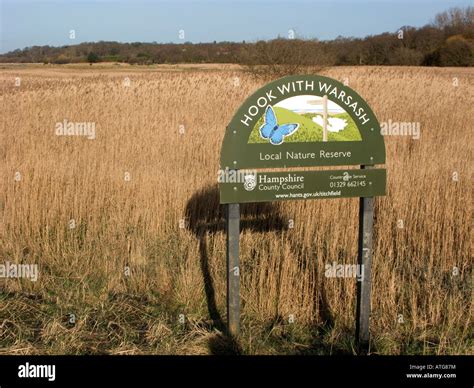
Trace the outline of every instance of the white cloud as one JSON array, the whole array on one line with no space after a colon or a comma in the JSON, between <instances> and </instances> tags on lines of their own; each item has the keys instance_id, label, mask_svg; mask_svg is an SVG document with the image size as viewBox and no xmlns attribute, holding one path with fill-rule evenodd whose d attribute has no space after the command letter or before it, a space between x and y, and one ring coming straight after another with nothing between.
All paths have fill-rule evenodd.
<instances>
[{"instance_id":1,"label":"white cloud","mask_svg":"<svg viewBox=\"0 0 474 388\"><path fill-rule=\"evenodd\" d=\"M301 95L288 98L275 104L274 106L283 108L299 113L323 113L323 98L321 97L309 95ZM335 103L329 100L328 101L328 109L329 113L333 114L344 113L345 110Z\"/></svg>"}]
</instances>

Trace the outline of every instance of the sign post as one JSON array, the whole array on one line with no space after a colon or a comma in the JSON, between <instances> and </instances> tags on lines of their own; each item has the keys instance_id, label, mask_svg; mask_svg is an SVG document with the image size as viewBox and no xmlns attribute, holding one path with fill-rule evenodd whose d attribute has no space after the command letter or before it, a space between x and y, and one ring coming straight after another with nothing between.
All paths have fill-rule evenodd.
<instances>
[{"instance_id":1,"label":"sign post","mask_svg":"<svg viewBox=\"0 0 474 388\"><path fill-rule=\"evenodd\" d=\"M359 199L359 226L358 249L358 265L362 267L363 275L362 280L357 282L356 329L356 334L357 344L361 352L368 352L369 344L369 323L371 304L371 273L372 255L373 249L372 245L373 237L373 217L374 201L373 197L365 197ZM368 165L366 168L370 168Z\"/></svg>"},{"instance_id":2,"label":"sign post","mask_svg":"<svg viewBox=\"0 0 474 388\"><path fill-rule=\"evenodd\" d=\"M240 326L240 279L239 256L240 212L239 205L238 203L234 203L226 205L226 227L227 239L226 243L227 247L227 306L228 328L229 332L232 336L236 336L239 334Z\"/></svg>"},{"instance_id":3,"label":"sign post","mask_svg":"<svg viewBox=\"0 0 474 388\"><path fill-rule=\"evenodd\" d=\"M323 142L327 142L328 140L328 133L327 129L328 119L328 104L327 95L324 95L323 98Z\"/></svg>"},{"instance_id":4,"label":"sign post","mask_svg":"<svg viewBox=\"0 0 474 388\"><path fill-rule=\"evenodd\" d=\"M227 127L221 151L221 167L219 175L220 204L226 204L227 258L227 316L229 333L234 336L239 335L240 317L239 214L239 203L256 202L359 197L359 237L357 262L364 274L357 284L356 327L356 340L360 350L366 351L369 345L369 331L374 197L386 195L386 169L374 167L385 162L385 147L378 120L364 99L353 90L336 80L327 77L304 75L285 77L268 84L250 96L238 110ZM339 166L343 168L326 170L316 169L294 170L295 167L318 167L322 166ZM360 165L360 169L346 167ZM261 171L270 167L273 171Z\"/></svg>"}]
</instances>

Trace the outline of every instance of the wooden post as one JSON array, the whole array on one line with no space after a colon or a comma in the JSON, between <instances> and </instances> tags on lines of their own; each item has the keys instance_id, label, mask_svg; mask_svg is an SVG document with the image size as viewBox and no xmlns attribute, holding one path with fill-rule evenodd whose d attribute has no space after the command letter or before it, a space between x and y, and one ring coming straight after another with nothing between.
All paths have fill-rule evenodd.
<instances>
[{"instance_id":1,"label":"wooden post","mask_svg":"<svg viewBox=\"0 0 474 388\"><path fill-rule=\"evenodd\" d=\"M358 264L362 265L363 281L357 281L357 297L356 320L356 337L358 348L361 353L366 353L369 348L369 342L370 338L369 327L371 304L371 269L372 255L373 225L374 197L360 198L359 213L359 227L358 250ZM372 166L360 166L363 168L372 168Z\"/></svg>"},{"instance_id":2,"label":"wooden post","mask_svg":"<svg viewBox=\"0 0 474 388\"><path fill-rule=\"evenodd\" d=\"M237 336L239 334L240 326L240 279L239 256L240 210L239 203L227 205L226 223L227 239L227 316L229 333L233 336Z\"/></svg>"},{"instance_id":3,"label":"wooden post","mask_svg":"<svg viewBox=\"0 0 474 388\"><path fill-rule=\"evenodd\" d=\"M327 121L328 123L328 99L327 95L324 95L323 98L323 142L327 142L328 140Z\"/></svg>"}]
</instances>

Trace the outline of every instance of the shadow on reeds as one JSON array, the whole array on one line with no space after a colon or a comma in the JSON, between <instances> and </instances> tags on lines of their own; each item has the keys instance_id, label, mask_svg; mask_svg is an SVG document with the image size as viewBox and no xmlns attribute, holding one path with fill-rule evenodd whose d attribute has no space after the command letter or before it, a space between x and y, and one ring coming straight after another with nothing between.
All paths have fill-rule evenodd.
<instances>
[{"instance_id":1,"label":"shadow on reeds","mask_svg":"<svg viewBox=\"0 0 474 388\"><path fill-rule=\"evenodd\" d=\"M241 350L236 340L229 332L216 303L214 284L209 264L208 243L208 236L225 231L225 206L219 204L219 194L218 185L203 188L192 196L187 203L185 215L188 222L188 228L199 239L200 264L205 290L209 315L214 327L224 334L212 338L209 342L209 348L213 354L240 354ZM268 203L241 204L240 214L241 218L240 227L241 231L248 230L259 232L276 230L280 231L285 228L283 220L279 216L274 204Z\"/></svg>"},{"instance_id":2,"label":"shadow on reeds","mask_svg":"<svg viewBox=\"0 0 474 388\"><path fill-rule=\"evenodd\" d=\"M212 354L241 354L241 349L237 341L229 332L216 303L214 284L209 264L208 241L208 236L225 231L225 206L219 204L219 191L217 185L205 187L193 194L187 203L185 213L188 229L195 235L199 242L200 266L203 278L209 316L212 321L212 326L223 334L213 337L209 342L209 348ZM255 232L267 232L271 231L282 232L287 230L288 222L281 217L280 212L275 203L261 203L242 204L240 208L240 231L248 230ZM333 327L334 323L324 289L319 289L319 293L315 287L313 300L316 305L322 325L312 328L313 344L307 350L309 354L313 351L334 352L335 348L325 349L320 338ZM292 248L303 253L300 264L305 268L311 267L315 271L314 260L310 260L314 255L296 242ZM282 319L277 312L274 323Z\"/></svg>"}]
</instances>

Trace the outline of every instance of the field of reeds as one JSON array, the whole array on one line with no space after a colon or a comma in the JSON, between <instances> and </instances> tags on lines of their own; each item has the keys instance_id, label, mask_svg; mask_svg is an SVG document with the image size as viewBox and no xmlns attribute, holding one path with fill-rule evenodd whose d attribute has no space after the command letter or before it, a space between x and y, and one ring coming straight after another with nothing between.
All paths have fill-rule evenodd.
<instances>
[{"instance_id":1,"label":"field of reeds","mask_svg":"<svg viewBox=\"0 0 474 388\"><path fill-rule=\"evenodd\" d=\"M0 354L228 354L354 354L355 279L324 277L325 263L357 263L358 199L320 200L242 206L241 259L242 336L230 340L225 334L225 242L223 212L218 203L217 176L220 148L225 128L240 103L264 83L233 66L143 68L24 66L3 66L0 70L1 102L1 203L0 262L39 264L38 280L0 278ZM368 101L380 121L420 123L421 137L386 136L388 195L376 198L372 289L371 354L473 354L472 295L472 183L474 70L470 69L401 67L335 67L320 73L346 82ZM54 126L63 121L95 123L95 138L56 135Z\"/></svg>"}]
</instances>

